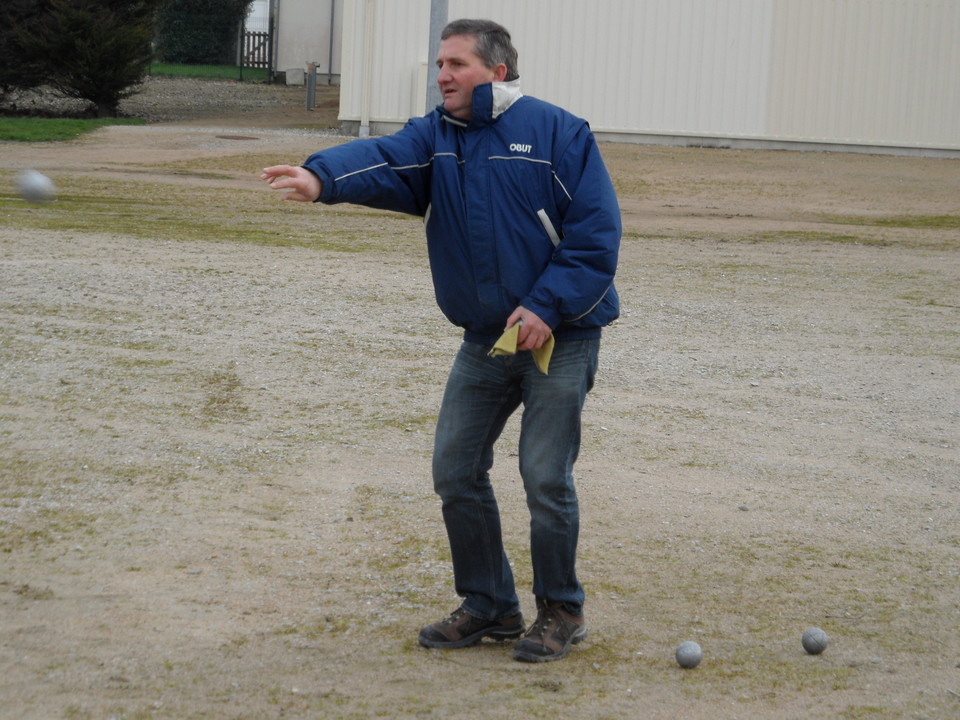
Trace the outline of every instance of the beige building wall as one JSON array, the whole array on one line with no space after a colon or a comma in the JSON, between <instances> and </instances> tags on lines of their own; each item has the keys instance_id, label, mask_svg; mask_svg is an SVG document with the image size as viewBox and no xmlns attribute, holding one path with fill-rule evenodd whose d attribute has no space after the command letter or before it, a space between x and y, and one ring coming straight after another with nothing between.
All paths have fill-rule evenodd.
<instances>
[{"instance_id":1,"label":"beige building wall","mask_svg":"<svg viewBox=\"0 0 960 720\"><path fill-rule=\"evenodd\" d=\"M778 0L774 2L770 88L765 135L782 138L864 144L960 149L960 3L955 0Z\"/></svg>"},{"instance_id":2,"label":"beige building wall","mask_svg":"<svg viewBox=\"0 0 960 720\"><path fill-rule=\"evenodd\" d=\"M426 57L429 44L430 0L343 0L343 49L341 69L340 121L361 121L369 118L376 124L386 123L386 129L394 128L411 117L424 114L426 93Z\"/></svg>"},{"instance_id":3,"label":"beige building wall","mask_svg":"<svg viewBox=\"0 0 960 720\"><path fill-rule=\"evenodd\" d=\"M315 63L319 74L325 78L331 74L338 78L341 71L342 48L341 44L344 0L273 0L272 5L275 21L275 68L277 72L305 71L308 63Z\"/></svg>"},{"instance_id":4,"label":"beige building wall","mask_svg":"<svg viewBox=\"0 0 960 720\"><path fill-rule=\"evenodd\" d=\"M752 146L802 143L895 151L960 150L960 0L589 0L449 0L449 17L489 17L510 28L520 55L520 71L524 92L565 107L589 120L595 131L614 139L681 144ZM374 133L390 131L425 109L430 0L344 0L341 118L347 125L368 122Z\"/></svg>"}]
</instances>

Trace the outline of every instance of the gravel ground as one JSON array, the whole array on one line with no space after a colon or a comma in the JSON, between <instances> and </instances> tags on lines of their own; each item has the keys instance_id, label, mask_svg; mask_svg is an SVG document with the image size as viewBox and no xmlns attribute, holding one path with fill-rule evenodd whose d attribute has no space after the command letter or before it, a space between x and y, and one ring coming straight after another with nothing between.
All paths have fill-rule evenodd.
<instances>
[{"instance_id":1,"label":"gravel ground","mask_svg":"<svg viewBox=\"0 0 960 720\"><path fill-rule=\"evenodd\" d=\"M273 84L156 76L149 76L132 96L122 101L120 107L121 115L141 118L152 123L191 120L203 120L209 117L252 113L284 107L295 109L305 100L304 88ZM80 115L89 107L89 103L64 97L48 89L39 89L8 97L0 107L25 114ZM319 87L318 97L322 103L335 88Z\"/></svg>"},{"instance_id":2,"label":"gravel ground","mask_svg":"<svg viewBox=\"0 0 960 720\"><path fill-rule=\"evenodd\" d=\"M290 162L339 139L323 134L327 118L301 110L302 89L256 87L252 91L229 83L157 81L151 113L164 124L105 128L70 143L2 145L0 200L0 716L19 718L574 718L679 718L933 720L957 716L960 705L960 224L958 161L867 156L602 146L622 203L625 233L618 280L624 315L605 335L598 381L587 407L577 479L583 518L579 572L587 589L590 636L560 663L526 667L510 660L510 647L492 642L454 653L419 649L415 632L454 607L444 532L429 480L432 425L457 337L433 304L419 220L357 208L283 204L256 179L264 162ZM493 475L525 610L532 615L525 508L516 468L516 421L500 443ZM50 173L62 191L59 202L32 207L15 197L9 177L22 166ZM702 645L705 660L694 671L677 668L673 649L690 638ZM832 641L822 656L804 654L800 635L810 624L825 628ZM231 88L243 98L211 100Z\"/></svg>"}]
</instances>

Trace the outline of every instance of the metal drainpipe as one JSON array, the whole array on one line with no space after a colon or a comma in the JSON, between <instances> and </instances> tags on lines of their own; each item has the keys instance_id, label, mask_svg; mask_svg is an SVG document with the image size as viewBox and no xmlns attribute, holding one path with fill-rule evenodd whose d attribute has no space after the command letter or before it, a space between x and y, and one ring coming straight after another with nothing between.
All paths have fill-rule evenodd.
<instances>
[{"instance_id":1,"label":"metal drainpipe","mask_svg":"<svg viewBox=\"0 0 960 720\"><path fill-rule=\"evenodd\" d=\"M330 22L329 31L328 56L328 77L327 84L328 86L332 85L332 77L333 73L332 69L333 57L333 51L335 31L336 0L331 0Z\"/></svg>"},{"instance_id":2,"label":"metal drainpipe","mask_svg":"<svg viewBox=\"0 0 960 720\"><path fill-rule=\"evenodd\" d=\"M443 101L437 84L438 70L435 61L439 52L440 36L448 21L448 0L431 0L430 29L427 64L428 72L425 113L429 113Z\"/></svg>"},{"instance_id":3,"label":"metal drainpipe","mask_svg":"<svg viewBox=\"0 0 960 720\"><path fill-rule=\"evenodd\" d=\"M370 137L370 112L372 85L374 21L374 0L366 0L364 22L365 22L363 83L360 127L358 135L362 138Z\"/></svg>"},{"instance_id":4,"label":"metal drainpipe","mask_svg":"<svg viewBox=\"0 0 960 720\"><path fill-rule=\"evenodd\" d=\"M268 82L274 82L277 69L277 57L279 50L279 44L276 40L275 34L279 32L280 26L279 22L280 12L280 0L269 0L268 5L268 40L269 44L268 53Z\"/></svg>"}]
</instances>

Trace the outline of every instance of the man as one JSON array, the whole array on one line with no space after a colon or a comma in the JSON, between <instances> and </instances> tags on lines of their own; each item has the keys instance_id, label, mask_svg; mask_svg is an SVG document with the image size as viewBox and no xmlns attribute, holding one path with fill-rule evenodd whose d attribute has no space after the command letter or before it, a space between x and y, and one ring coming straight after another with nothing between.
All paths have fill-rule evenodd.
<instances>
[{"instance_id":1,"label":"man","mask_svg":"<svg viewBox=\"0 0 960 720\"><path fill-rule=\"evenodd\" d=\"M535 662L560 659L588 633L583 611L584 592L575 570L580 515L572 471L580 446L582 408L595 377L601 330L618 316L618 299L613 283L621 235L620 213L612 185L587 123L558 108L520 93L516 51L507 30L489 20L457 20L445 27L437 60L443 103L433 113L412 120L394 136L352 142L311 155L302 167L274 166L262 173L273 189L287 189L286 199L330 203L347 202L423 215L437 302L450 321L464 329L464 339L447 381L435 435L433 477L450 543L456 592L464 601L450 616L419 631L419 643L430 648L464 648L486 637L503 640L522 637L513 651L516 660ZM495 443L511 414L523 404L518 459L531 517L531 551L538 619L526 630L502 538L499 511L489 477ZM516 354L490 353L506 329L515 331Z\"/></svg>"}]
</instances>

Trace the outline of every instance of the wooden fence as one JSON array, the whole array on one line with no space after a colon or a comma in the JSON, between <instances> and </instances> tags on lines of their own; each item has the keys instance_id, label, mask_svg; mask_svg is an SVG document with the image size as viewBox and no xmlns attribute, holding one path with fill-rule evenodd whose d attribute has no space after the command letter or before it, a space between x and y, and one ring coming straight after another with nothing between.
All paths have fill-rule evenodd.
<instances>
[{"instance_id":1,"label":"wooden fence","mask_svg":"<svg viewBox=\"0 0 960 720\"><path fill-rule=\"evenodd\" d=\"M269 32L244 31L242 40L241 59L241 67L271 69L271 45Z\"/></svg>"}]
</instances>

